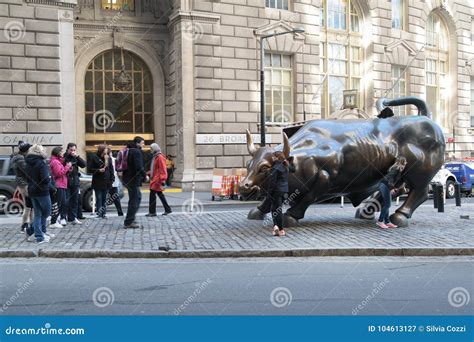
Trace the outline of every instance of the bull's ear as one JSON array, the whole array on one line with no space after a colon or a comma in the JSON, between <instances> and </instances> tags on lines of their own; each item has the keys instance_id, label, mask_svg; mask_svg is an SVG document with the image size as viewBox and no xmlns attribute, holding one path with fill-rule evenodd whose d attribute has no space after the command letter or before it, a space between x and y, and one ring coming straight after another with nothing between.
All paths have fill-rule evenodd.
<instances>
[{"instance_id":1,"label":"bull's ear","mask_svg":"<svg viewBox=\"0 0 474 342\"><path fill-rule=\"evenodd\" d=\"M290 152L290 147L289 140L285 132L282 132L283 138L283 147L282 152L284 153L285 157L285 158L289 158Z\"/></svg>"},{"instance_id":2,"label":"bull's ear","mask_svg":"<svg viewBox=\"0 0 474 342\"><path fill-rule=\"evenodd\" d=\"M249 153L249 154L253 156L256 153L257 149L254 144L253 141L252 135L250 133L248 129L246 131L247 146Z\"/></svg>"}]
</instances>

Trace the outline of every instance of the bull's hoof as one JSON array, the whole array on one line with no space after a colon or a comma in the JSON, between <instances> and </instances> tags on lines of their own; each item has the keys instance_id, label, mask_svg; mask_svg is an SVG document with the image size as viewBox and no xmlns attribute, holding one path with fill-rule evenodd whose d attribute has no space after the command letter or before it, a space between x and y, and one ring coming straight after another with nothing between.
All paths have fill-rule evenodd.
<instances>
[{"instance_id":1,"label":"bull's hoof","mask_svg":"<svg viewBox=\"0 0 474 342\"><path fill-rule=\"evenodd\" d=\"M356 209L355 218L359 219L372 220L375 218L375 214L376 213L365 210L365 208L359 208L357 210Z\"/></svg>"},{"instance_id":2,"label":"bull's hoof","mask_svg":"<svg viewBox=\"0 0 474 342\"><path fill-rule=\"evenodd\" d=\"M408 227L409 225L409 221L407 217L400 213L396 212L390 216L390 221L399 227Z\"/></svg>"},{"instance_id":3,"label":"bull's hoof","mask_svg":"<svg viewBox=\"0 0 474 342\"><path fill-rule=\"evenodd\" d=\"M265 216L265 213L264 213L257 208L254 208L250 210L248 214L247 219L252 220L264 220Z\"/></svg>"},{"instance_id":4,"label":"bull's hoof","mask_svg":"<svg viewBox=\"0 0 474 342\"><path fill-rule=\"evenodd\" d=\"M283 219L283 225L286 227L294 227L298 225L298 220L295 218L285 213Z\"/></svg>"}]
</instances>

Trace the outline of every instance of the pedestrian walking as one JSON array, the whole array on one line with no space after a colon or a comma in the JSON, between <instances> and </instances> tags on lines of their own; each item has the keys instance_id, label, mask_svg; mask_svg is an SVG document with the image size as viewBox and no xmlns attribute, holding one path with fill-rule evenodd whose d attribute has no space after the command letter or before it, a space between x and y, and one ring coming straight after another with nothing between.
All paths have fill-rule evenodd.
<instances>
[{"instance_id":1,"label":"pedestrian walking","mask_svg":"<svg viewBox=\"0 0 474 342\"><path fill-rule=\"evenodd\" d=\"M50 166L51 171L51 175L54 181L57 191L56 195L59 209L59 223L63 226L67 226L68 199L67 201L68 176L68 172L71 170L72 166L71 162L64 163L64 151L62 147L54 147L51 153ZM50 222L55 223L53 220Z\"/></svg>"},{"instance_id":2,"label":"pedestrian walking","mask_svg":"<svg viewBox=\"0 0 474 342\"><path fill-rule=\"evenodd\" d=\"M288 182L289 172L294 170L290 170L290 165L286 158L284 153L280 151L273 152L272 161L272 165L270 171L268 183L267 196L269 196L271 203L271 213L273 221L273 236L285 236L286 234L283 225L283 204L288 192Z\"/></svg>"},{"instance_id":3,"label":"pedestrian walking","mask_svg":"<svg viewBox=\"0 0 474 342\"><path fill-rule=\"evenodd\" d=\"M96 199L97 213L99 218L106 218L107 200L107 196L108 190L112 185L114 181L114 176L112 162L109 157L107 147L104 143L98 146L97 153L91 156L88 166L89 172L92 173L92 188L94 191Z\"/></svg>"},{"instance_id":4,"label":"pedestrian walking","mask_svg":"<svg viewBox=\"0 0 474 342\"><path fill-rule=\"evenodd\" d=\"M168 177L166 163L166 159L162 153L159 145L155 143L150 145L153 155L151 163L150 172L150 184L149 207L149 212L145 216L152 217L157 216L156 211L156 197L158 196L164 208L164 213L161 215L167 215L173 212L172 211L163 193L163 187Z\"/></svg>"},{"instance_id":5,"label":"pedestrian walking","mask_svg":"<svg viewBox=\"0 0 474 342\"><path fill-rule=\"evenodd\" d=\"M19 145L19 152L12 157L11 164L15 174L15 182L17 189L17 191L21 194L23 211L22 218L21 231L24 231L32 223L33 215L33 210L31 200L28 195L28 174L26 170L27 165L26 164L25 157L28 151L31 146L29 143L23 143Z\"/></svg>"},{"instance_id":6,"label":"pedestrian walking","mask_svg":"<svg viewBox=\"0 0 474 342\"><path fill-rule=\"evenodd\" d=\"M67 209L68 207L67 217L68 221L75 225L83 223L78 219L78 201L79 203L78 197L80 197L80 174L79 169L86 167L86 163L77 153L77 145L73 142L68 143L66 152L64 156L64 163L71 163L71 168L67 175Z\"/></svg>"},{"instance_id":7,"label":"pedestrian walking","mask_svg":"<svg viewBox=\"0 0 474 342\"><path fill-rule=\"evenodd\" d=\"M166 160L166 167L168 176L167 177L166 181L166 185L169 186L171 185L171 181L173 178L175 165L174 160L173 160L171 155L167 155Z\"/></svg>"},{"instance_id":8,"label":"pedestrian walking","mask_svg":"<svg viewBox=\"0 0 474 342\"><path fill-rule=\"evenodd\" d=\"M26 228L27 241L33 241L34 238L37 243L41 244L49 241L54 235L47 232L46 225L46 220L51 211L51 203L49 193L51 184L50 173L46 161L46 151L42 145L34 144L29 150L25 159L27 167L26 168L28 176L28 193L31 199L34 209L33 232Z\"/></svg>"},{"instance_id":9,"label":"pedestrian walking","mask_svg":"<svg viewBox=\"0 0 474 342\"><path fill-rule=\"evenodd\" d=\"M143 157L142 152L145 142L142 137L136 136L133 141L128 144L128 147L126 168L124 168L122 162L123 182L126 187L127 187L129 199L128 203L127 214L124 223L124 228L140 228L140 225L135 222L136 214L140 206L142 196L140 188L144 179L146 178L146 173L144 167Z\"/></svg>"},{"instance_id":10,"label":"pedestrian walking","mask_svg":"<svg viewBox=\"0 0 474 342\"><path fill-rule=\"evenodd\" d=\"M381 210L379 218L376 224L378 227L386 229L387 228L398 228L395 224L391 223L389 219L389 212L391 204L391 197L395 192L395 188L400 181L402 176L402 173L406 166L407 162L406 157L398 157L393 165L389 169L387 173L379 184L379 191L382 197Z\"/></svg>"},{"instance_id":11,"label":"pedestrian walking","mask_svg":"<svg viewBox=\"0 0 474 342\"><path fill-rule=\"evenodd\" d=\"M119 177L115 167L116 159L113 155L112 150L109 146L108 148L108 153L110 161L111 159L111 163L113 170L114 180L111 186L108 190L110 201L113 202L116 208L118 216L124 216L121 204L119 193L119 187L121 186Z\"/></svg>"}]
</instances>

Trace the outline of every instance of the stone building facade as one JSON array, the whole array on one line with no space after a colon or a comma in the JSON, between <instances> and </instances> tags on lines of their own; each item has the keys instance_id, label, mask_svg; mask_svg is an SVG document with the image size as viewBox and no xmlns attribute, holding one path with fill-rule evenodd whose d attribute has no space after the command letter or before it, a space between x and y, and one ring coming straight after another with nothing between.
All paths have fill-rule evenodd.
<instances>
[{"instance_id":1,"label":"stone building facade","mask_svg":"<svg viewBox=\"0 0 474 342\"><path fill-rule=\"evenodd\" d=\"M447 146L449 155L474 156L474 7L466 0L143 0L1 0L0 7L0 120L2 127L0 153L11 153L14 142L22 136L31 139L43 139L47 146L76 141L84 154L102 141L118 147L135 135L143 135L149 143L156 140L176 161L175 184L188 190L194 180L199 188L208 190L213 168L243 167L248 157L244 135L246 128L258 137L260 129L260 37L304 28L304 32L294 32L264 39L264 45L267 142L278 144L282 127L294 122L325 118L370 118L377 114L373 104L379 98L412 95L427 99L435 121L441 125L450 141ZM416 115L415 108L396 108L396 115ZM360 110L341 110L346 100L354 101Z\"/></svg>"}]
</instances>

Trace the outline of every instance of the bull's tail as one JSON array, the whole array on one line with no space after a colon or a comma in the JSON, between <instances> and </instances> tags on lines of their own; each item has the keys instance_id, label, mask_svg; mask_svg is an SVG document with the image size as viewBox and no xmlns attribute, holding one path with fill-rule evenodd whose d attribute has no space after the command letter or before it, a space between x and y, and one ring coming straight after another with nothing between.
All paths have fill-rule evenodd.
<instances>
[{"instance_id":1,"label":"bull's tail","mask_svg":"<svg viewBox=\"0 0 474 342\"><path fill-rule=\"evenodd\" d=\"M416 106L418 110L418 115L426 116L431 118L431 114L428 109L426 102L418 97L409 96L407 97L403 97L395 99L380 98L376 103L376 109L380 112L385 108L391 106L398 106L407 105L411 104Z\"/></svg>"}]
</instances>

